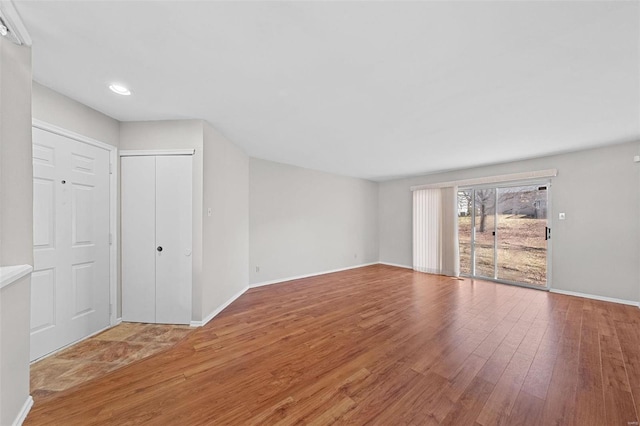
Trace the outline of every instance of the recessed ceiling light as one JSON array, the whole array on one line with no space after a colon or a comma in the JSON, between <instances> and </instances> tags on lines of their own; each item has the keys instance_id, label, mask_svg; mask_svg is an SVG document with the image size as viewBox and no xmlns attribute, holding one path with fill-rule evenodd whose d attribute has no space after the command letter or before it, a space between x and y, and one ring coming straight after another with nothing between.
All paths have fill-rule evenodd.
<instances>
[{"instance_id":1,"label":"recessed ceiling light","mask_svg":"<svg viewBox=\"0 0 640 426\"><path fill-rule=\"evenodd\" d=\"M117 94L126 96L131 95L131 91L126 87L122 85L114 83L110 85L109 84L109 89L115 93Z\"/></svg>"}]
</instances>

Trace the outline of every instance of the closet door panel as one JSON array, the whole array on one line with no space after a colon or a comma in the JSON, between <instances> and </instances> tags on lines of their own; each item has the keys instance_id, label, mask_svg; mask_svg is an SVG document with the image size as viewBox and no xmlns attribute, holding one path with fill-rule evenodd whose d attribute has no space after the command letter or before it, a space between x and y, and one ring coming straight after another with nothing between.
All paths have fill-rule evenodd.
<instances>
[{"instance_id":1,"label":"closet door panel","mask_svg":"<svg viewBox=\"0 0 640 426\"><path fill-rule=\"evenodd\" d=\"M190 324L191 319L192 293L192 259L191 255L192 245L192 156L157 156L156 161L156 247L162 247L162 251L156 251L156 323Z\"/></svg>"},{"instance_id":2,"label":"closet door panel","mask_svg":"<svg viewBox=\"0 0 640 426\"><path fill-rule=\"evenodd\" d=\"M121 157L121 175L122 181L121 194L122 272L122 315L124 321L155 323L156 319L156 249L155 241L156 227L156 157L150 156L140 156L136 157Z\"/></svg>"}]
</instances>

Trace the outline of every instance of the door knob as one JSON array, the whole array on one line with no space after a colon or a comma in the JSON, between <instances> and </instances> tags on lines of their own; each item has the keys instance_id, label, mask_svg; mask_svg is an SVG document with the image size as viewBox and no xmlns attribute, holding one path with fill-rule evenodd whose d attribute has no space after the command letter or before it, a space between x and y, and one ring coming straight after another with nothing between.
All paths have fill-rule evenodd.
<instances>
[{"instance_id":1,"label":"door knob","mask_svg":"<svg viewBox=\"0 0 640 426\"><path fill-rule=\"evenodd\" d=\"M162 246L158 246L157 249L158 252L162 252L163 250Z\"/></svg>"}]
</instances>

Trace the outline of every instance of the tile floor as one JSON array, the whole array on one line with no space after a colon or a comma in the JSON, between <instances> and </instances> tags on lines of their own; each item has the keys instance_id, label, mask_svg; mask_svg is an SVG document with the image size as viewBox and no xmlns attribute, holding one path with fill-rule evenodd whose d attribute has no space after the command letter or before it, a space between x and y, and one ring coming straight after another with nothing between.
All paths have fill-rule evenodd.
<instances>
[{"instance_id":1,"label":"tile floor","mask_svg":"<svg viewBox=\"0 0 640 426\"><path fill-rule=\"evenodd\" d=\"M171 347L191 333L194 329L188 326L156 324L128 323L122 323L116 326L53 355L31 364L31 395L37 401L85 382L104 375L133 362L150 356Z\"/></svg>"}]
</instances>

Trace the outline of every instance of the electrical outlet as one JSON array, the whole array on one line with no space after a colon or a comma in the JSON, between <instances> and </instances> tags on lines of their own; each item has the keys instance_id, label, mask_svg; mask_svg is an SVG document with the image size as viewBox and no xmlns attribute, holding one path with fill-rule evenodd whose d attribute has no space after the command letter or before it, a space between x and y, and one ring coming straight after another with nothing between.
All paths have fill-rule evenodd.
<instances>
[{"instance_id":1,"label":"electrical outlet","mask_svg":"<svg viewBox=\"0 0 640 426\"><path fill-rule=\"evenodd\" d=\"M258 266L256 266L255 269L257 273L260 272L260 267Z\"/></svg>"},{"instance_id":2,"label":"electrical outlet","mask_svg":"<svg viewBox=\"0 0 640 426\"><path fill-rule=\"evenodd\" d=\"M207 214L209 217L212 216L212 209L210 208L207 209Z\"/></svg>"},{"instance_id":3,"label":"electrical outlet","mask_svg":"<svg viewBox=\"0 0 640 426\"><path fill-rule=\"evenodd\" d=\"M356 254L354 254L354 259L357 259L358 255Z\"/></svg>"},{"instance_id":4,"label":"electrical outlet","mask_svg":"<svg viewBox=\"0 0 640 426\"><path fill-rule=\"evenodd\" d=\"M560 213L559 214L558 216L559 220L565 220L566 217L564 212Z\"/></svg>"}]
</instances>

